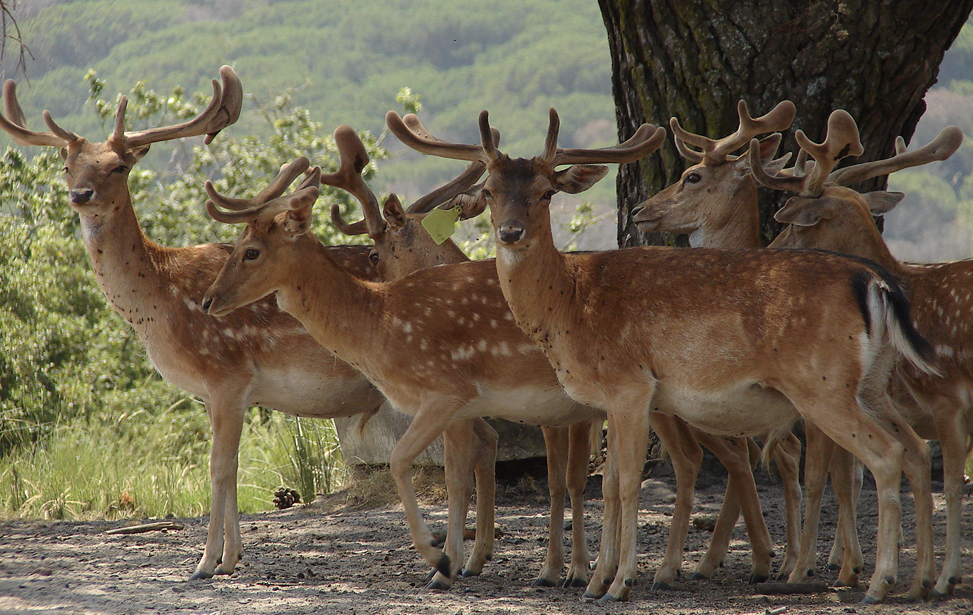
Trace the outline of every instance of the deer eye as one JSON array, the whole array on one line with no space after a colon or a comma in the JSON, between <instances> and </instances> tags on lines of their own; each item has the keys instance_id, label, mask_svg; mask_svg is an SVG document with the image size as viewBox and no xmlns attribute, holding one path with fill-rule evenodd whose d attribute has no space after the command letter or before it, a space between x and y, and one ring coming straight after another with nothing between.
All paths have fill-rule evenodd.
<instances>
[{"instance_id":1,"label":"deer eye","mask_svg":"<svg viewBox=\"0 0 973 615\"><path fill-rule=\"evenodd\" d=\"M379 254L376 252L371 252L368 256L369 260L373 266L377 266L379 262L380 258Z\"/></svg>"},{"instance_id":2,"label":"deer eye","mask_svg":"<svg viewBox=\"0 0 973 615\"><path fill-rule=\"evenodd\" d=\"M693 172L686 176L684 182L690 184L695 184L700 182L702 178L700 174L696 172Z\"/></svg>"},{"instance_id":3,"label":"deer eye","mask_svg":"<svg viewBox=\"0 0 973 615\"><path fill-rule=\"evenodd\" d=\"M248 261L256 260L260 255L260 251L254 248L250 248L245 250L243 257L243 260Z\"/></svg>"},{"instance_id":4,"label":"deer eye","mask_svg":"<svg viewBox=\"0 0 973 615\"><path fill-rule=\"evenodd\" d=\"M128 172L129 168L127 165L120 165L112 169L111 173L124 173Z\"/></svg>"},{"instance_id":5,"label":"deer eye","mask_svg":"<svg viewBox=\"0 0 973 615\"><path fill-rule=\"evenodd\" d=\"M484 188L481 191L482 196L487 199L492 198L492 193L488 190Z\"/></svg>"}]
</instances>

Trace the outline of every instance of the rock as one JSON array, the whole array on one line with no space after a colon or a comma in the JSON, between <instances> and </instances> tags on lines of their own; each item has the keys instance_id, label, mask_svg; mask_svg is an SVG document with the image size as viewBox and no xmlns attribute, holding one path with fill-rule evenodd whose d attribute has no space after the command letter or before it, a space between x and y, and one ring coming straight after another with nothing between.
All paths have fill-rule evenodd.
<instances>
[{"instance_id":1,"label":"rock","mask_svg":"<svg viewBox=\"0 0 973 615\"><path fill-rule=\"evenodd\" d=\"M343 456L348 465L388 465L393 447L409 426L411 417L393 410L386 404L366 423L363 432L359 427L364 415L334 419ZM499 434L497 461L513 461L547 456L542 431L538 426L517 424L500 419L486 419ZM443 449L440 437L415 459L415 465L428 465L443 466Z\"/></svg>"}]
</instances>

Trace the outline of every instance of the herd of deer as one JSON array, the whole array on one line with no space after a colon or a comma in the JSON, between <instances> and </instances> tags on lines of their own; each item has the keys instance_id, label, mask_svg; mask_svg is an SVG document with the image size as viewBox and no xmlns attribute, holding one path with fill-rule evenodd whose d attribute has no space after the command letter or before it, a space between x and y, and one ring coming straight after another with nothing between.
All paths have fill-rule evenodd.
<instances>
[{"instance_id":1,"label":"herd of deer","mask_svg":"<svg viewBox=\"0 0 973 615\"><path fill-rule=\"evenodd\" d=\"M847 112L834 111L822 144L796 131L800 152L792 168L775 153L796 112L787 100L755 120L741 101L739 131L716 141L684 131L674 118L670 123L679 153L694 163L675 184L632 210L641 230L689 233L693 249L650 247L590 253L560 253L552 241L548 206L554 194L583 192L608 172L603 163L633 163L662 146L666 130L645 124L625 143L602 149L558 148L559 119L553 108L543 153L529 160L506 157L484 111L479 118L481 144L454 144L432 137L414 115L387 114L388 128L406 145L422 153L470 162L462 176L404 209L394 194L382 205L360 175L369 157L352 129L336 129L341 168L326 175L303 158L286 165L270 184L250 199L227 198L206 184L209 215L222 222L247 225L235 245L158 246L141 232L127 184L128 173L154 142L205 135L207 143L241 114L242 86L230 67L222 67L210 105L195 119L173 126L126 133L124 96L108 141L96 144L57 125L45 110L46 132L28 130L11 81L6 82L0 126L19 144L62 148L70 197L99 283L111 304L135 328L162 377L204 400L213 432L211 459L212 507L206 546L192 578L232 573L242 552L236 497L237 454L246 408L257 404L306 418L374 414L384 403L413 417L389 463L417 551L436 570L429 587L446 588L457 575L478 575L493 553L495 432L482 417L500 417L545 427L552 511L548 555L536 583L554 585L564 569L563 521L565 489L571 497L573 545L565 586L586 586L585 598L624 601L635 584L639 487L651 427L672 457L678 493L666 553L653 581L657 587L672 583L680 568L703 446L713 451L729 470L726 495L710 547L694 574L708 578L726 555L731 530L742 510L751 540L753 582L771 576L772 543L761 513L752 471L761 453L750 437L759 437L781 473L787 509L786 552L778 574L795 583L814 574L820 499L829 473L841 508L831 563L841 565L838 584L855 585L864 564L854 520L863 463L875 477L879 507L875 569L864 601L882 602L896 583L900 535L900 480L904 471L915 499L916 570L909 596L949 595L960 580L960 520L964 465L973 424L973 261L917 266L894 260L872 221L899 203L900 193L857 193L846 185L950 156L963 138L952 126L919 151L907 152L901 141L893 158L834 170L841 158L863 154L856 125ZM496 261L470 261L450 240L438 246L418 224L435 207L458 208L469 218L489 207L497 245ZM440 435L444 440L449 517L444 551L438 548L417 504L410 473L412 460ZM582 510L592 424L608 424L601 549L590 580ZM333 223L346 234L368 234L374 246L323 246L308 228L321 183L346 190L361 202L365 220L349 224L332 208ZM948 531L943 569L936 579L928 446L924 438L942 441ZM820 248L824 250L759 249L757 184L797 193L774 217L787 227L768 248ZM471 553L462 569L462 534L475 479L477 533ZM806 512L801 522L800 442L791 432L797 420L804 421Z\"/></svg>"}]
</instances>

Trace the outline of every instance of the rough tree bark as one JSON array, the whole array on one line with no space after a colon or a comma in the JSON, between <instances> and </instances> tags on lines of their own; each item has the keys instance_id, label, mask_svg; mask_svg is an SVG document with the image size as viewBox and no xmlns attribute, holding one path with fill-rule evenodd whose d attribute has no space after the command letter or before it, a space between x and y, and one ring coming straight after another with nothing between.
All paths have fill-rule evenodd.
<instances>
[{"instance_id":1,"label":"rough tree bark","mask_svg":"<svg viewBox=\"0 0 973 615\"><path fill-rule=\"evenodd\" d=\"M923 95L936 81L940 61L970 14L973 0L928 0L924 2L888 0L753 0L749 2L721 2L717 0L598 0L607 30L613 65L613 89L619 134L626 138L643 122L665 125L673 115L690 131L718 138L737 129L736 102L743 98L755 116L769 111L779 100L790 99L797 105L798 115L780 151L797 151L791 132L799 127L814 140L822 139L829 112L842 107L854 116L860 128L865 154L854 161L866 161L891 155L897 134L909 140L924 109ZM631 223L630 208L678 179L686 164L669 145L658 154L620 170L618 181L619 214L618 239L620 247L662 242L666 238L645 236ZM779 231L771 216L787 197L766 193L761 204L763 233L768 241ZM867 190L884 186L885 177L864 184Z\"/></svg>"}]
</instances>

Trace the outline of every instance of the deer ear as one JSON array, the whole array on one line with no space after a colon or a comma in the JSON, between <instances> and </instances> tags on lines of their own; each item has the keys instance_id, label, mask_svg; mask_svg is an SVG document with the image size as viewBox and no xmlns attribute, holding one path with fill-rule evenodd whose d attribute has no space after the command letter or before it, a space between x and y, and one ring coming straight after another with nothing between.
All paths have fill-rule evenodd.
<instances>
[{"instance_id":1,"label":"deer ear","mask_svg":"<svg viewBox=\"0 0 973 615\"><path fill-rule=\"evenodd\" d=\"M785 204L773 217L778 223L804 227L813 226L822 220L830 218L830 211L822 200L814 198L792 197Z\"/></svg>"},{"instance_id":2,"label":"deer ear","mask_svg":"<svg viewBox=\"0 0 973 615\"><path fill-rule=\"evenodd\" d=\"M146 144L146 145L134 148L128 152L135 157L136 161L140 160L148 153L150 148L150 144Z\"/></svg>"},{"instance_id":3,"label":"deer ear","mask_svg":"<svg viewBox=\"0 0 973 615\"><path fill-rule=\"evenodd\" d=\"M285 212L281 223L281 227L286 236L292 241L305 234L309 231L311 222L311 205L307 204Z\"/></svg>"},{"instance_id":4,"label":"deer ear","mask_svg":"<svg viewBox=\"0 0 973 615\"><path fill-rule=\"evenodd\" d=\"M556 173L555 176L555 186L559 191L571 194L576 194L584 191L590 188L607 174L609 170L608 166L600 165L576 164Z\"/></svg>"},{"instance_id":5,"label":"deer ear","mask_svg":"<svg viewBox=\"0 0 973 615\"><path fill-rule=\"evenodd\" d=\"M393 192L387 198L383 207L383 216L391 229L396 230L404 227L407 221L406 216L399 199Z\"/></svg>"},{"instance_id":6,"label":"deer ear","mask_svg":"<svg viewBox=\"0 0 973 615\"><path fill-rule=\"evenodd\" d=\"M872 215L877 216L884 215L890 211L904 199L904 193L899 192L873 191L861 195L865 203Z\"/></svg>"},{"instance_id":7,"label":"deer ear","mask_svg":"<svg viewBox=\"0 0 973 615\"><path fill-rule=\"evenodd\" d=\"M461 211L459 219L464 220L474 218L480 215L487 208L487 200L481 189L472 194L459 194L450 201L450 206L446 209L459 207Z\"/></svg>"},{"instance_id":8,"label":"deer ear","mask_svg":"<svg viewBox=\"0 0 973 615\"><path fill-rule=\"evenodd\" d=\"M759 141L759 152L761 159L765 166L772 160L776 153L782 139L782 135L779 133L774 133L764 138Z\"/></svg>"}]
</instances>

